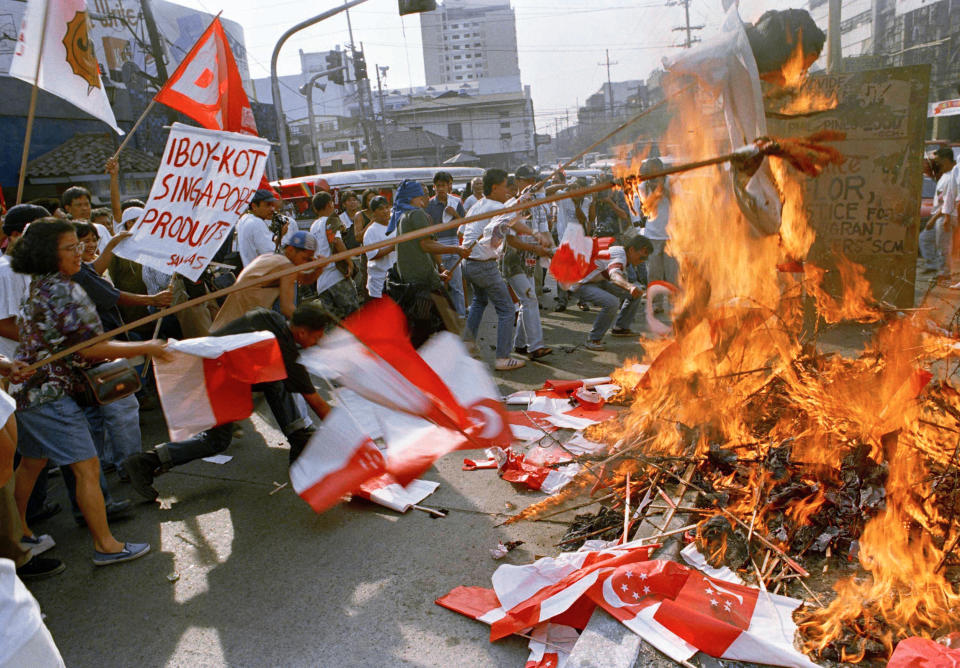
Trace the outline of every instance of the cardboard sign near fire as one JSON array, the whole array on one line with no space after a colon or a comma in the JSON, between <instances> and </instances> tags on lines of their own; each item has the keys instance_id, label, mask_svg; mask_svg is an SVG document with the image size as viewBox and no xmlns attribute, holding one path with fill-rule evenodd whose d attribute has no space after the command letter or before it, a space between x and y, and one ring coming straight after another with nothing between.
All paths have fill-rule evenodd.
<instances>
[{"instance_id":1,"label":"cardboard sign near fire","mask_svg":"<svg viewBox=\"0 0 960 668\"><path fill-rule=\"evenodd\" d=\"M835 267L838 252L864 266L876 298L899 307L913 307L922 176L921 170L930 67L918 66L811 76L802 92L837 103L813 106L828 110L806 113L785 111L792 100L778 99L767 101L768 125L771 135L790 137L807 135L820 130L838 130L846 133L846 140L835 144L847 160L840 166L829 166L820 177L806 181L805 201L810 223L818 235L807 259L828 270ZM840 295L838 272L828 271L824 286L831 295Z\"/></svg>"}]
</instances>

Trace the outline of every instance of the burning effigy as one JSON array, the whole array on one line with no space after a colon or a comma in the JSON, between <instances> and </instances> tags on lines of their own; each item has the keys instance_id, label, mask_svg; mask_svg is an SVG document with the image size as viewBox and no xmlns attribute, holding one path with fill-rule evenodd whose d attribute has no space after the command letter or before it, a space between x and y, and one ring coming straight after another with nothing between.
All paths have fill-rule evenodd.
<instances>
[{"instance_id":1,"label":"burning effigy","mask_svg":"<svg viewBox=\"0 0 960 668\"><path fill-rule=\"evenodd\" d=\"M600 513L579 516L562 543L568 550L595 538L626 546L691 542L710 568L729 570L767 594L793 596L805 602L792 613L798 629L793 644L815 663L886 664L900 640L916 637L936 639L960 629L960 593L955 583L956 547L960 540L960 391L948 380L947 361L960 346L916 311L899 309L877 298L860 264L838 253L833 267L819 266L807 257L817 235L805 202L804 181L844 158L823 142L838 138L829 132L800 141L766 136L756 62L745 56L756 39L741 23L733 8L724 27L726 46L712 52L707 47L674 63L672 122L661 142L666 152L687 162L702 161L754 141L762 150L749 157L672 176L670 252L680 264L681 288L674 293L674 318L668 334L643 341L643 354L611 374L625 409L616 418L586 429L586 438L607 444L607 451L578 456L581 470L561 492L520 512L511 521L534 520L599 499ZM803 86L806 70L815 58L799 38L784 45L786 55L758 74L785 114L805 114L837 105L836 97L811 92ZM869 324L873 335L856 358L825 352L817 343L823 325L849 321ZM663 189L640 187L647 177L637 160L620 177L653 211ZM787 651L777 665L804 665Z\"/></svg>"}]
</instances>

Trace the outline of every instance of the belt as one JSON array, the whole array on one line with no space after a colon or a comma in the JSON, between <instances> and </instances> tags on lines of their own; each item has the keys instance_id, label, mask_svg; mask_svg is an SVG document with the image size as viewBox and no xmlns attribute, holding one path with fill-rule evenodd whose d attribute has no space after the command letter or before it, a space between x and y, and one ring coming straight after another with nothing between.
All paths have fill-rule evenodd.
<instances>
[{"instance_id":1,"label":"belt","mask_svg":"<svg viewBox=\"0 0 960 668\"><path fill-rule=\"evenodd\" d=\"M481 260L470 258L465 259L470 262L476 262L480 263L485 262L491 262L496 261L497 258L490 258Z\"/></svg>"}]
</instances>

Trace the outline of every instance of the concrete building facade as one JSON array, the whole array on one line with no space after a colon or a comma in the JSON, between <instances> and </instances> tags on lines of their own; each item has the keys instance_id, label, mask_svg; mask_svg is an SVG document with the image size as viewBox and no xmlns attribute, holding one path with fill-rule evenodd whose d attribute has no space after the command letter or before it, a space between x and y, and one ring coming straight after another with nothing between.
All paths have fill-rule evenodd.
<instances>
[{"instance_id":1,"label":"concrete building facade","mask_svg":"<svg viewBox=\"0 0 960 668\"><path fill-rule=\"evenodd\" d=\"M426 85L432 85L471 81L494 77L516 77L518 90L520 74L518 60L515 14L508 0L445 0L436 11L420 14Z\"/></svg>"}]
</instances>

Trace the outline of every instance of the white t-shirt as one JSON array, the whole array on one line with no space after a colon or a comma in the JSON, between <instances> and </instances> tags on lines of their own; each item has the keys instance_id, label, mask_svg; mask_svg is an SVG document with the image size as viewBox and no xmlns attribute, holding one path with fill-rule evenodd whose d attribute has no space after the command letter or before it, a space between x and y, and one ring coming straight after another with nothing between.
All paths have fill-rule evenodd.
<instances>
[{"instance_id":1,"label":"white t-shirt","mask_svg":"<svg viewBox=\"0 0 960 668\"><path fill-rule=\"evenodd\" d=\"M377 259L373 259L382 249L371 250L366 253L368 259L367 268L367 290L371 298L380 298L388 271L396 261L397 253L395 249L386 256ZM397 231L387 235L387 224L372 223L368 226L364 235L364 244L373 244L395 236Z\"/></svg>"},{"instance_id":2,"label":"white t-shirt","mask_svg":"<svg viewBox=\"0 0 960 668\"><path fill-rule=\"evenodd\" d=\"M14 562L8 559L0 559L0 666L8 662L41 627L42 621L39 605L17 576Z\"/></svg>"},{"instance_id":3,"label":"white t-shirt","mask_svg":"<svg viewBox=\"0 0 960 668\"><path fill-rule=\"evenodd\" d=\"M316 238L317 244L316 258L321 258L328 257L332 255L331 247L326 235L326 221L328 217L320 217L311 224L310 233ZM317 281L317 293L321 294L344 278L343 274L336 268L336 263L330 263L325 265ZM340 238L340 233L338 232L335 237Z\"/></svg>"},{"instance_id":4,"label":"white t-shirt","mask_svg":"<svg viewBox=\"0 0 960 668\"><path fill-rule=\"evenodd\" d=\"M507 216L496 216L462 225L463 239L461 245L468 248L474 241L478 241L470 254L469 259L474 260L489 260L498 258L498 249L504 234L498 234L497 229L507 218ZM489 198L483 198L473 205L468 212L468 216L474 216L499 210L505 208L505 204Z\"/></svg>"},{"instance_id":5,"label":"white t-shirt","mask_svg":"<svg viewBox=\"0 0 960 668\"><path fill-rule=\"evenodd\" d=\"M353 219L348 212L344 211L339 214L339 218L343 223L345 229L351 229L354 223Z\"/></svg>"},{"instance_id":6,"label":"white t-shirt","mask_svg":"<svg viewBox=\"0 0 960 668\"><path fill-rule=\"evenodd\" d=\"M0 319L5 319L11 316L15 317L19 315L22 303L28 294L30 281L30 275L17 273L12 270L9 256L3 254L0 258ZM18 342L0 336L0 353L12 359L15 354Z\"/></svg>"},{"instance_id":7,"label":"white t-shirt","mask_svg":"<svg viewBox=\"0 0 960 668\"><path fill-rule=\"evenodd\" d=\"M596 263L597 268L581 281L581 284L595 282L605 279L604 272L608 273L613 270L618 269L623 272L627 266L627 260L626 251L623 246L614 245L609 247L608 252L609 256L608 259L597 259Z\"/></svg>"},{"instance_id":8,"label":"white t-shirt","mask_svg":"<svg viewBox=\"0 0 960 668\"><path fill-rule=\"evenodd\" d=\"M471 193L468 197L463 200L463 206L465 211L469 212L470 208L480 200L476 196Z\"/></svg>"},{"instance_id":9,"label":"white t-shirt","mask_svg":"<svg viewBox=\"0 0 960 668\"><path fill-rule=\"evenodd\" d=\"M668 194L664 193L657 203L657 211L655 217L648 220L643 231L645 237L654 240L666 240L670 238L667 229L669 223L670 209L670 203Z\"/></svg>"},{"instance_id":10,"label":"white t-shirt","mask_svg":"<svg viewBox=\"0 0 960 668\"><path fill-rule=\"evenodd\" d=\"M250 264L259 255L276 252L275 243L268 222L248 212L241 216L237 224L237 235L238 251L240 255L243 266Z\"/></svg>"}]
</instances>

